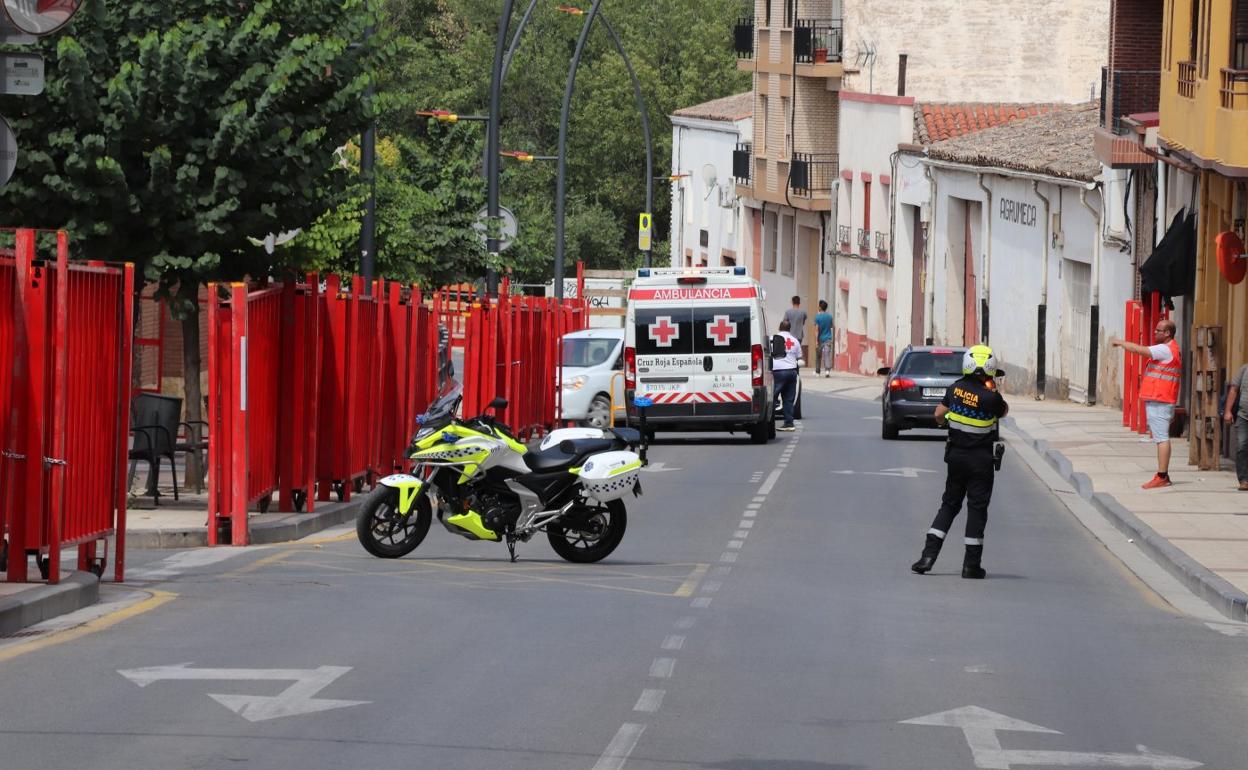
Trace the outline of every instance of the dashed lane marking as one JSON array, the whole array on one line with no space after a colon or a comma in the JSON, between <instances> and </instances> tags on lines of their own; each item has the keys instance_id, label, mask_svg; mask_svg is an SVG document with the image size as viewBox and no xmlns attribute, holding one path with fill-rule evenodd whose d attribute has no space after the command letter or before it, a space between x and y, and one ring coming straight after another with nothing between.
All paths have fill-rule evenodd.
<instances>
[{"instance_id":1,"label":"dashed lane marking","mask_svg":"<svg viewBox=\"0 0 1248 770\"><path fill-rule=\"evenodd\" d=\"M654 689L646 688L641 694L633 710L645 713L654 713L658 711L661 706L665 691L661 689Z\"/></svg>"},{"instance_id":2,"label":"dashed lane marking","mask_svg":"<svg viewBox=\"0 0 1248 770\"><path fill-rule=\"evenodd\" d=\"M699 564L694 570L689 577L677 590L674 595L678 597L688 597L692 595L696 587L706 574L709 567L709 564Z\"/></svg>"},{"instance_id":3,"label":"dashed lane marking","mask_svg":"<svg viewBox=\"0 0 1248 770\"><path fill-rule=\"evenodd\" d=\"M665 658L656 658L651 665L649 676L652 678L669 679L673 676L676 660L673 658L663 657Z\"/></svg>"},{"instance_id":4,"label":"dashed lane marking","mask_svg":"<svg viewBox=\"0 0 1248 770\"><path fill-rule=\"evenodd\" d=\"M645 726L640 724L630 723L625 723L620 728L604 752L591 770L621 770L640 738Z\"/></svg>"},{"instance_id":5,"label":"dashed lane marking","mask_svg":"<svg viewBox=\"0 0 1248 770\"><path fill-rule=\"evenodd\" d=\"M695 608L705 608L709 607L712 601L710 597L699 597L691 600L691 606Z\"/></svg>"},{"instance_id":6,"label":"dashed lane marking","mask_svg":"<svg viewBox=\"0 0 1248 770\"><path fill-rule=\"evenodd\" d=\"M686 637L682 635L669 635L664 640L661 646L662 650L673 651L678 651L682 649L686 641Z\"/></svg>"},{"instance_id":7,"label":"dashed lane marking","mask_svg":"<svg viewBox=\"0 0 1248 770\"><path fill-rule=\"evenodd\" d=\"M766 480L759 489L759 495L764 496L771 492L778 480L782 472L780 469L771 471Z\"/></svg>"}]
</instances>

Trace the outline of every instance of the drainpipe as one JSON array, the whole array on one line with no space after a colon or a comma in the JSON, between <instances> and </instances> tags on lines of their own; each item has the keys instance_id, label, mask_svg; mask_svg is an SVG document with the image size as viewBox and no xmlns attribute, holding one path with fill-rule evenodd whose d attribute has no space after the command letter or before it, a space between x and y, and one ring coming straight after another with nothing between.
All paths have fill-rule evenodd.
<instances>
[{"instance_id":1,"label":"drainpipe","mask_svg":"<svg viewBox=\"0 0 1248 770\"><path fill-rule=\"evenodd\" d=\"M932 277L935 253L935 240L937 209L937 184L931 166L925 164L924 173L929 185L929 220L927 224L927 234L925 246L925 263L923 267L924 301L927 306L927 311L925 315L925 343L929 345L934 344L934 333L935 325L934 320L935 294L934 281Z\"/></svg>"},{"instance_id":2,"label":"drainpipe","mask_svg":"<svg viewBox=\"0 0 1248 770\"><path fill-rule=\"evenodd\" d=\"M987 221L986 230L986 254L981 305L982 331L982 339L984 344L989 344L990 336L990 297L992 250L992 192L983 182L983 173L977 175L979 188L984 192L986 197L985 212Z\"/></svg>"},{"instance_id":3,"label":"drainpipe","mask_svg":"<svg viewBox=\"0 0 1248 770\"><path fill-rule=\"evenodd\" d=\"M1032 180L1033 193L1044 203L1044 233L1042 267L1041 296L1037 314L1037 327L1038 333L1036 375L1036 400L1044 400L1046 391L1047 335L1047 300L1048 296L1051 214L1051 201L1039 191L1037 180Z\"/></svg>"},{"instance_id":4,"label":"drainpipe","mask_svg":"<svg viewBox=\"0 0 1248 770\"><path fill-rule=\"evenodd\" d=\"M1093 247L1092 292L1090 312L1089 377L1088 397L1090 405L1097 402L1099 338L1099 312L1102 236L1103 223L1101 213L1087 202L1086 195L1089 189L1096 189L1099 185L1093 184L1080 190L1080 202L1089 211L1097 225Z\"/></svg>"}]
</instances>

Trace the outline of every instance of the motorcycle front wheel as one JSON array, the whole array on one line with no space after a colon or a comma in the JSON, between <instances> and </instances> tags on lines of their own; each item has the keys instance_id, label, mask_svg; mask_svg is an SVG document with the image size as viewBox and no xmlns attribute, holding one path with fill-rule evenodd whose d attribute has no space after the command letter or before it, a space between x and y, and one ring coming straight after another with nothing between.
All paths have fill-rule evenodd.
<instances>
[{"instance_id":1,"label":"motorcycle front wheel","mask_svg":"<svg viewBox=\"0 0 1248 770\"><path fill-rule=\"evenodd\" d=\"M406 516L399 513L399 490L381 485L368 496L356 519L357 536L361 544L370 554L382 558L399 558L411 552L423 541L431 525L432 515L431 503L425 494L418 495L413 508Z\"/></svg>"},{"instance_id":2,"label":"motorcycle front wheel","mask_svg":"<svg viewBox=\"0 0 1248 770\"><path fill-rule=\"evenodd\" d=\"M622 500L614 500L605 504L587 501L573 509L560 520L547 526L547 535L551 546L556 553L567 561L577 563L591 563L599 561L612 553L622 540L627 522L626 508Z\"/></svg>"}]
</instances>

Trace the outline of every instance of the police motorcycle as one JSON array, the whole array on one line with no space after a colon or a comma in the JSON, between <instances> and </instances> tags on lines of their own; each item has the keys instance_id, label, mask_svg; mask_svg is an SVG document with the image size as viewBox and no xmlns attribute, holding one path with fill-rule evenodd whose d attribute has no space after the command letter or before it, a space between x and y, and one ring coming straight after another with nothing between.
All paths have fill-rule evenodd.
<instances>
[{"instance_id":1,"label":"police motorcycle","mask_svg":"<svg viewBox=\"0 0 1248 770\"><path fill-rule=\"evenodd\" d=\"M385 476L366 500L356 520L357 537L367 552L382 558L399 558L411 552L425 539L435 514L444 529L468 539L506 543L512 561L516 561L516 546L543 531L555 552L569 562L594 563L611 554L622 540L628 519L623 498L630 492L641 495L639 473L645 462L647 447L639 431L621 428L586 437L571 429L556 432L556 440L532 452L490 413L507 407L507 399L495 399L484 414L464 420L455 417L462 400L462 388L456 383L442 394L418 420L420 426L408 452L415 465L412 473Z\"/></svg>"}]
</instances>

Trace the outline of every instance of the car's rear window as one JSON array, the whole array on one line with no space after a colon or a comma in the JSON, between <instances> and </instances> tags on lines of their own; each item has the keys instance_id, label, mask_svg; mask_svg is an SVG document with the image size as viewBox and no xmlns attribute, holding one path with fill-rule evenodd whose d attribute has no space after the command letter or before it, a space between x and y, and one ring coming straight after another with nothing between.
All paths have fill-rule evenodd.
<instances>
[{"instance_id":1,"label":"car's rear window","mask_svg":"<svg viewBox=\"0 0 1248 770\"><path fill-rule=\"evenodd\" d=\"M912 351L905 356L901 362L898 373L920 376L960 376L963 356L962 352L944 352Z\"/></svg>"}]
</instances>

